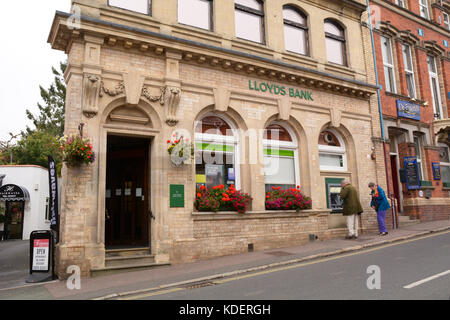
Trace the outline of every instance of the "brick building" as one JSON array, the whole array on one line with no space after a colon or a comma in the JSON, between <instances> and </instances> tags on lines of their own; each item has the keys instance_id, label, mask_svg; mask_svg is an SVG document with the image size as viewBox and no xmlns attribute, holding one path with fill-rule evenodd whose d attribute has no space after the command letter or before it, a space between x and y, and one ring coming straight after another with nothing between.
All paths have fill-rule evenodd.
<instances>
[{"instance_id":1,"label":"brick building","mask_svg":"<svg viewBox=\"0 0 450 320\"><path fill-rule=\"evenodd\" d=\"M450 81L450 28L448 15L450 7L450 1L416 0L372 0L371 7L377 21L374 37L380 86L382 86L381 100L385 135L387 139L386 155L389 178L389 192L397 201L397 208L400 213L422 220L448 219L450 215L450 180L449 137L450 121L449 117ZM408 164L405 168L405 157L410 157Z\"/></svg>"},{"instance_id":2,"label":"brick building","mask_svg":"<svg viewBox=\"0 0 450 320\"><path fill-rule=\"evenodd\" d=\"M68 55L66 117L66 134L77 134L80 123L84 124L83 134L93 142L97 160L89 166L74 167L64 166L62 171L61 240L57 247L59 276L63 276L67 266L74 264L82 267L83 274L131 266L132 260L141 261L133 266L146 266L134 253L143 253L147 263L175 263L247 251L281 247L307 242L314 235L322 239L343 235L345 224L335 197L341 179L348 179L358 188L365 211L362 217L362 230L376 229L376 215L370 207L368 183L374 181L385 187L386 179L369 28L361 19L366 8L364 0L326 1L245 0L227 1L185 0L139 0L134 2L117 0L72 0L74 15L57 11L49 37L53 49L65 51ZM212 183L232 184L253 197L248 213L224 212L196 212L193 205L197 188ZM298 185L306 196L312 196L312 209L304 211L266 211L265 192L273 187L294 188ZM188 159L175 164L167 151L167 142L174 136L195 141L195 164ZM266 164L274 161L280 164L276 172L269 172ZM212 163L206 163L205 156L216 156ZM267 132L278 132L280 136L269 136Z\"/></svg>"}]
</instances>

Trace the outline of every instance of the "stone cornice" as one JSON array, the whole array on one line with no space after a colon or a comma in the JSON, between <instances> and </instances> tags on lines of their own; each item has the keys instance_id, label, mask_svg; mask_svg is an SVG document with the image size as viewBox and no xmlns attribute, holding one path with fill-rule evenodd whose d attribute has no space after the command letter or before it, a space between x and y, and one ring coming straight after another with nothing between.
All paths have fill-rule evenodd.
<instances>
[{"instance_id":1,"label":"stone cornice","mask_svg":"<svg viewBox=\"0 0 450 320\"><path fill-rule=\"evenodd\" d=\"M182 55L183 62L220 68L230 71L256 75L260 77L279 80L328 91L365 99L370 98L376 91L375 85L325 72L294 65L280 61L247 53L206 44L195 41L110 22L82 16L80 30L69 30L66 19L71 15L57 11L48 41L54 49L68 51L76 32L76 39L80 39L86 34L105 37L105 45L120 46L127 50L139 50L144 53L162 56L166 50L176 51Z\"/></svg>"}]
</instances>

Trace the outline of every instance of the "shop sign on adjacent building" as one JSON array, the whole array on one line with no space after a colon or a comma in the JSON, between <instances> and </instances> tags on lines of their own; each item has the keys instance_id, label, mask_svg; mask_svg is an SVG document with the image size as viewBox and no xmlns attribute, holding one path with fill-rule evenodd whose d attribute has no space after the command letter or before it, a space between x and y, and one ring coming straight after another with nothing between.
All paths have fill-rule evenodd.
<instances>
[{"instance_id":1,"label":"shop sign on adjacent building","mask_svg":"<svg viewBox=\"0 0 450 320\"><path fill-rule=\"evenodd\" d=\"M441 174L440 167L440 163L433 162L432 165L433 174L434 180L441 180Z\"/></svg>"},{"instance_id":2,"label":"shop sign on adjacent building","mask_svg":"<svg viewBox=\"0 0 450 320\"><path fill-rule=\"evenodd\" d=\"M421 120L421 118L420 105L400 100L396 100L397 106L397 110L399 118L400 117L417 120Z\"/></svg>"}]
</instances>

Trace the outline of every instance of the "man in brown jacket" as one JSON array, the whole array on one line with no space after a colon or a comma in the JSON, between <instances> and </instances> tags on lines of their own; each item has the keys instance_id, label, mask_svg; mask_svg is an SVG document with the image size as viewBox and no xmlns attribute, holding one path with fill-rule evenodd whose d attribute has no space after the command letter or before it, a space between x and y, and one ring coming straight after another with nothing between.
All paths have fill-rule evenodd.
<instances>
[{"instance_id":1,"label":"man in brown jacket","mask_svg":"<svg viewBox=\"0 0 450 320\"><path fill-rule=\"evenodd\" d=\"M356 188L352 186L348 180L343 180L341 183L342 188L340 194L340 196L343 201L343 214L347 219L347 226L349 234L346 237L346 239L357 239L358 235L358 228L359 226L358 215L362 213L363 211Z\"/></svg>"}]
</instances>

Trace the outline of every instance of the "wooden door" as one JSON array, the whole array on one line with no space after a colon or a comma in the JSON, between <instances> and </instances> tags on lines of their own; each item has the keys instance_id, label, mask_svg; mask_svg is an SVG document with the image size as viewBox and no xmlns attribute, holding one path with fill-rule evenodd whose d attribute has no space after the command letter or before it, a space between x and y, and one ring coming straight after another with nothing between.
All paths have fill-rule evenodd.
<instances>
[{"instance_id":1,"label":"wooden door","mask_svg":"<svg viewBox=\"0 0 450 320\"><path fill-rule=\"evenodd\" d=\"M108 152L106 187L106 211L105 238L107 246L149 246L149 240L148 193L148 141L139 146L132 143L128 146L124 145L120 148L122 150Z\"/></svg>"}]
</instances>

